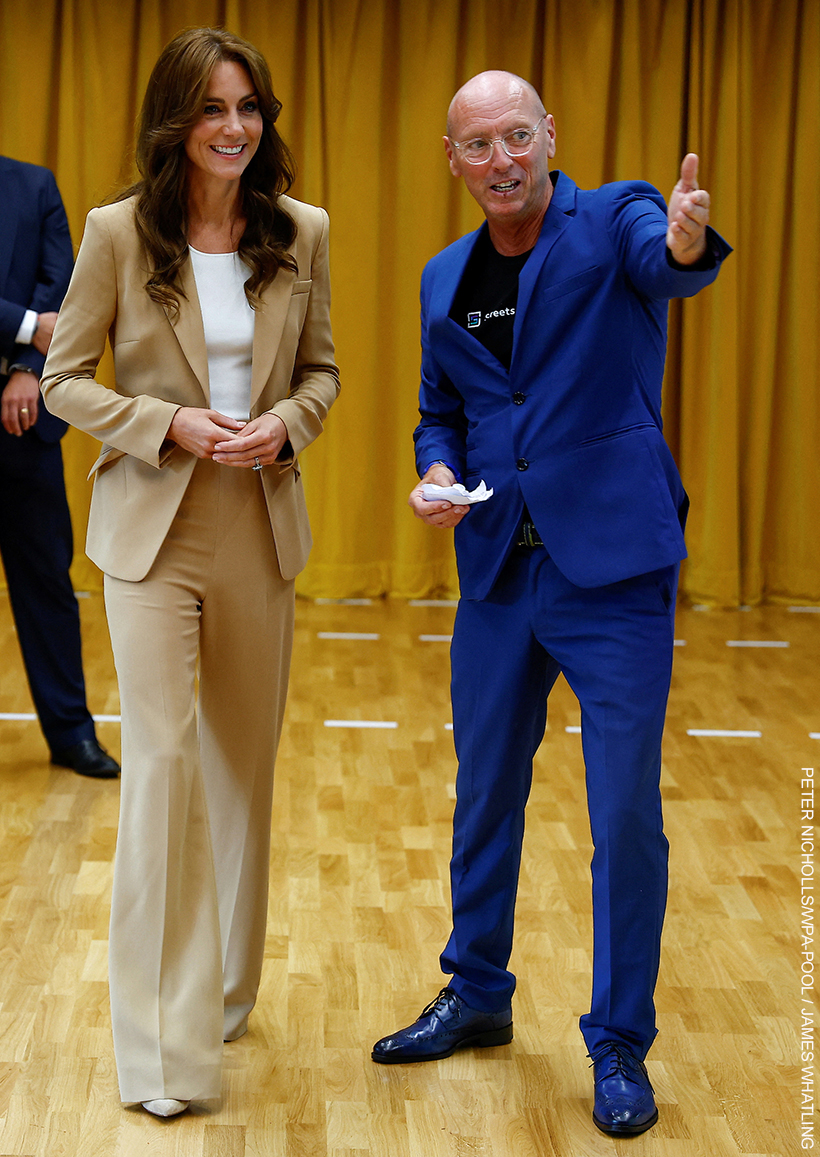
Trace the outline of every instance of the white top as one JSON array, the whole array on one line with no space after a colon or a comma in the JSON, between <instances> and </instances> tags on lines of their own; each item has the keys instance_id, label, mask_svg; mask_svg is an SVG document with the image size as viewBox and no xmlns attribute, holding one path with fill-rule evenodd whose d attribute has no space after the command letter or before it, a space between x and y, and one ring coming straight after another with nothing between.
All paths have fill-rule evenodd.
<instances>
[{"instance_id":1,"label":"white top","mask_svg":"<svg viewBox=\"0 0 820 1157\"><path fill-rule=\"evenodd\" d=\"M251 271L236 253L203 253L189 246L192 264L203 322L208 360L210 407L220 413L238 420L248 421L250 407L252 352L254 329L254 313L247 301L243 286Z\"/></svg>"}]
</instances>

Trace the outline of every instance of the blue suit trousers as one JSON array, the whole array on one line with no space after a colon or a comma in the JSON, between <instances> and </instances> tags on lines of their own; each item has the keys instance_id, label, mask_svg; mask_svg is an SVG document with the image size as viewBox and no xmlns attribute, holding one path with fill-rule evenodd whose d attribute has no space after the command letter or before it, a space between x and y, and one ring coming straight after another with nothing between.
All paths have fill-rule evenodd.
<instances>
[{"instance_id":1,"label":"blue suit trousers","mask_svg":"<svg viewBox=\"0 0 820 1157\"><path fill-rule=\"evenodd\" d=\"M87 707L82 662L79 612L69 573L73 550L72 530L65 489L60 442L43 442L32 430L16 438L0 426L0 546L16 628L34 704L47 743L52 750L66 748L95 737L94 723Z\"/></svg>"},{"instance_id":2,"label":"blue suit trousers","mask_svg":"<svg viewBox=\"0 0 820 1157\"><path fill-rule=\"evenodd\" d=\"M508 971L527 797L530 791L533 759L545 732L548 694L561 671L580 702L587 796L594 851L592 862L594 953L591 1009L579 1022L590 1053L605 1040L626 1041L642 1059L656 1035L653 994L659 966L661 932L666 902L668 845L663 832L660 791L661 741L671 675L677 565L597 588L578 588L562 575L543 548L515 548L486 600L460 600L451 650L454 738L459 762L451 871L453 931L440 960L444 973L453 973L452 987L472 1007L494 1012L510 1001L516 978Z\"/></svg>"}]
</instances>

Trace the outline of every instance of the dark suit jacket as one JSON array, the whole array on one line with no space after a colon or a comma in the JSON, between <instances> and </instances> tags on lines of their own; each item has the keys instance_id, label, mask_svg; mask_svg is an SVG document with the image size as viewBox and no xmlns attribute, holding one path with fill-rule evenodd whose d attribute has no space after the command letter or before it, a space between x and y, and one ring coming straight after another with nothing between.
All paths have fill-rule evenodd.
<instances>
[{"instance_id":1,"label":"dark suit jacket","mask_svg":"<svg viewBox=\"0 0 820 1157\"><path fill-rule=\"evenodd\" d=\"M73 264L73 252L67 219L53 174L45 168L0 156L0 195L3 205L0 221L0 353L9 363L27 364L40 377L45 359L32 345L15 344L15 339L27 308L39 313L59 310L70 280ZM40 406L34 431L45 441L58 441L66 430L67 424L47 412L44 406Z\"/></svg>"},{"instance_id":2,"label":"dark suit jacket","mask_svg":"<svg viewBox=\"0 0 820 1157\"><path fill-rule=\"evenodd\" d=\"M570 581L581 587L601 586L676 563L686 555L682 529L688 502L676 467L661 433L661 386L665 357L668 298L690 296L713 281L730 247L710 229L709 240L714 259L711 269L681 270L666 259L666 205L657 190L642 182L619 182L584 192L563 174L553 173L554 191L539 238L520 275L510 372L469 332L447 315L478 233L465 236L429 261L422 278L422 348L421 421L415 433L418 470L440 458L455 467L470 490L483 478L495 495L486 503L474 506L454 531L462 596L486 598L508 554L526 506L555 564Z\"/></svg>"}]
</instances>

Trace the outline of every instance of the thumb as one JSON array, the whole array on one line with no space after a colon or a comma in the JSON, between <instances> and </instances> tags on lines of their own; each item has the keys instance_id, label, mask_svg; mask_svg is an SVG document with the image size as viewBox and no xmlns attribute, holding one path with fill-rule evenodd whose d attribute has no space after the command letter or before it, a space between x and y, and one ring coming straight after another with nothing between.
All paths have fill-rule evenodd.
<instances>
[{"instance_id":1,"label":"thumb","mask_svg":"<svg viewBox=\"0 0 820 1157\"><path fill-rule=\"evenodd\" d=\"M699 159L697 155L693 153L688 153L684 158L681 164L680 179L680 183L689 189L693 190L698 188L698 171Z\"/></svg>"}]
</instances>

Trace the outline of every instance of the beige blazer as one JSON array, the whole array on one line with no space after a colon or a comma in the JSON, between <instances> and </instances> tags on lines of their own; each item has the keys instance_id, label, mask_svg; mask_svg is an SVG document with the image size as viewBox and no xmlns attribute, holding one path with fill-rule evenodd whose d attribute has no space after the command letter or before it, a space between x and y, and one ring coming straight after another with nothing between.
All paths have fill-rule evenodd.
<instances>
[{"instance_id":1,"label":"beige blazer","mask_svg":"<svg viewBox=\"0 0 820 1157\"><path fill-rule=\"evenodd\" d=\"M73 275L55 330L40 384L48 410L103 441L102 451L89 476L94 478L86 547L88 556L108 575L135 582L146 576L176 514L196 462L195 455L164 439L179 406L209 407L208 365L203 325L191 263L184 267L179 314L175 318L150 299L145 289L146 261L133 221L134 199L90 211ZM250 418L271 411L285 422L294 457L260 471L282 577L290 580L304 567L312 542L297 457L318 435L339 387L329 315L328 218L324 210L284 197L283 205L297 222L298 234L290 250L298 263L298 274L281 268L255 313ZM94 378L108 337L113 350L116 385L110 389Z\"/></svg>"}]
</instances>

